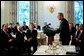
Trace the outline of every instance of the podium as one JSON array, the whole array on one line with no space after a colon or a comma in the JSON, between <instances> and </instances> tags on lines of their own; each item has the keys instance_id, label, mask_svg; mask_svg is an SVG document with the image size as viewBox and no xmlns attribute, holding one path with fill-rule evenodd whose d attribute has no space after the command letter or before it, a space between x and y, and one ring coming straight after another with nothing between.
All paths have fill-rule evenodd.
<instances>
[{"instance_id":1,"label":"podium","mask_svg":"<svg viewBox=\"0 0 84 56\"><path fill-rule=\"evenodd\" d=\"M48 46L49 44L52 45L53 40L54 42L54 37L56 33L56 30L52 29L48 28L50 29L45 29L44 32L48 37Z\"/></svg>"}]
</instances>

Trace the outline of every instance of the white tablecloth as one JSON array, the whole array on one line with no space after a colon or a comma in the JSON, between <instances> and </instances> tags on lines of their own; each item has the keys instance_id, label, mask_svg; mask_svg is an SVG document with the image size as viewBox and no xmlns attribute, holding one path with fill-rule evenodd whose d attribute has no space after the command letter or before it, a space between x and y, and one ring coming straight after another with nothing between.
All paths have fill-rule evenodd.
<instances>
[{"instance_id":1,"label":"white tablecloth","mask_svg":"<svg viewBox=\"0 0 84 56\"><path fill-rule=\"evenodd\" d=\"M59 49L56 49L55 52L59 52L59 54L53 54L53 50L48 50L49 48L49 46L47 45L40 45L42 46L38 47L37 51L32 55L66 55L66 53L67 51L72 52L76 52L75 47L75 46L71 45L67 46L69 45L60 46L62 47L59 46ZM48 54L46 51L47 50L50 52ZM61 49L62 49L62 50L61 51Z\"/></svg>"}]
</instances>

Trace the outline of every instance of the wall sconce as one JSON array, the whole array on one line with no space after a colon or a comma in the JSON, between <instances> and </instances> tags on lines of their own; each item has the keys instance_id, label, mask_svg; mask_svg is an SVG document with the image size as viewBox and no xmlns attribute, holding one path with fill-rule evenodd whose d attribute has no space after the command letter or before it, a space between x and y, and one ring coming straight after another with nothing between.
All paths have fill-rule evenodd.
<instances>
[{"instance_id":1,"label":"wall sconce","mask_svg":"<svg viewBox=\"0 0 84 56\"><path fill-rule=\"evenodd\" d=\"M53 5L49 5L48 9L52 14L54 11L54 6Z\"/></svg>"}]
</instances>

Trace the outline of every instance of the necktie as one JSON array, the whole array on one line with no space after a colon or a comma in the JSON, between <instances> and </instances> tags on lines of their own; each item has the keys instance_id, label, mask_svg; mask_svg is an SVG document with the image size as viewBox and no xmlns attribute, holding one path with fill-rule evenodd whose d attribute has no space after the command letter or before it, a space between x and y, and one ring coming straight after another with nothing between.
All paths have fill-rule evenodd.
<instances>
[{"instance_id":1,"label":"necktie","mask_svg":"<svg viewBox=\"0 0 84 56\"><path fill-rule=\"evenodd\" d=\"M76 31L75 36L76 37L78 32L79 31Z\"/></svg>"}]
</instances>

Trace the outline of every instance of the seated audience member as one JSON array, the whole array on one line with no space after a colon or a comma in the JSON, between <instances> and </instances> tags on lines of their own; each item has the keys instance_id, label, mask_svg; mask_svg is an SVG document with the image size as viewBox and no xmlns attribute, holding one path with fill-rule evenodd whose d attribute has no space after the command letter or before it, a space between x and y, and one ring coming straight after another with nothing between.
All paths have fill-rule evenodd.
<instances>
[{"instance_id":1,"label":"seated audience member","mask_svg":"<svg viewBox=\"0 0 84 56\"><path fill-rule=\"evenodd\" d=\"M35 23L34 24L34 28L38 30L41 30L41 27Z\"/></svg>"},{"instance_id":2,"label":"seated audience member","mask_svg":"<svg viewBox=\"0 0 84 56\"><path fill-rule=\"evenodd\" d=\"M83 39L82 37L80 47L80 53L79 54L80 56L84 55L84 38L82 34ZM82 33L83 35L83 32Z\"/></svg>"},{"instance_id":3,"label":"seated audience member","mask_svg":"<svg viewBox=\"0 0 84 56\"><path fill-rule=\"evenodd\" d=\"M8 29L6 24L3 24L2 27L1 37L2 41L1 39L2 45L3 50L4 48L9 49L12 45L13 38L9 32L8 34Z\"/></svg>"},{"instance_id":4,"label":"seated audience member","mask_svg":"<svg viewBox=\"0 0 84 56\"><path fill-rule=\"evenodd\" d=\"M15 33L14 30L15 32L14 25L11 23L10 23L8 28L8 32L11 33L15 34L13 33Z\"/></svg>"},{"instance_id":5,"label":"seated audience member","mask_svg":"<svg viewBox=\"0 0 84 56\"><path fill-rule=\"evenodd\" d=\"M84 55L84 43L83 30L83 24L80 24L79 26L80 32L78 38L76 38L76 42L78 45L76 46L79 46L80 50L79 51L79 55L81 55L79 56Z\"/></svg>"},{"instance_id":6,"label":"seated audience member","mask_svg":"<svg viewBox=\"0 0 84 56\"><path fill-rule=\"evenodd\" d=\"M79 24L77 24L75 25L76 29L76 30L74 38L72 39L72 43L70 44L74 45L77 45L76 38L78 38L79 32L80 34Z\"/></svg>"},{"instance_id":7,"label":"seated audience member","mask_svg":"<svg viewBox=\"0 0 84 56\"><path fill-rule=\"evenodd\" d=\"M70 37L71 35L73 39L74 38L76 30L76 29L73 24L74 23L69 23L70 35Z\"/></svg>"},{"instance_id":8,"label":"seated audience member","mask_svg":"<svg viewBox=\"0 0 84 56\"><path fill-rule=\"evenodd\" d=\"M83 25L81 25L83 24L79 25L79 28L80 32L78 36L78 38L76 38L77 44L79 47L81 42L81 41L83 37Z\"/></svg>"},{"instance_id":9,"label":"seated audience member","mask_svg":"<svg viewBox=\"0 0 84 56\"><path fill-rule=\"evenodd\" d=\"M28 29L26 34L28 41L28 46L30 50L31 46L33 46L33 54L37 49L37 44L38 46L37 39L37 32L38 31L34 30L34 25L35 24L31 23L29 25L29 31Z\"/></svg>"},{"instance_id":10,"label":"seated audience member","mask_svg":"<svg viewBox=\"0 0 84 56\"><path fill-rule=\"evenodd\" d=\"M14 28L15 29L15 33L17 33L19 29L19 23L17 22Z\"/></svg>"},{"instance_id":11,"label":"seated audience member","mask_svg":"<svg viewBox=\"0 0 84 56\"><path fill-rule=\"evenodd\" d=\"M21 54L23 52L24 44L24 40L25 32L23 32L23 27L21 26L20 25L19 30L16 35L16 44L18 48L18 52Z\"/></svg>"},{"instance_id":12,"label":"seated audience member","mask_svg":"<svg viewBox=\"0 0 84 56\"><path fill-rule=\"evenodd\" d=\"M26 26L26 22L23 22L23 30L25 30L29 29L27 25Z\"/></svg>"}]
</instances>

